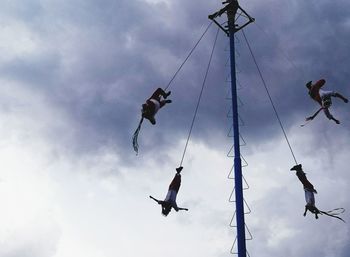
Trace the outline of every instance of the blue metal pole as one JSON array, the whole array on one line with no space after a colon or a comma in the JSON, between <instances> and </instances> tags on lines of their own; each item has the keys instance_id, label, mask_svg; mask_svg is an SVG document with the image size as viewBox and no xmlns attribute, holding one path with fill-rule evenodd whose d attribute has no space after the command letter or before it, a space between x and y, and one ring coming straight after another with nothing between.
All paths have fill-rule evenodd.
<instances>
[{"instance_id":1,"label":"blue metal pole","mask_svg":"<svg viewBox=\"0 0 350 257\"><path fill-rule=\"evenodd\" d=\"M246 243L245 232L244 209L243 191L242 180L242 171L240 150L239 123L238 119L237 98L236 76L235 59L235 38L234 36L236 31L235 26L235 12L228 10L228 24L229 28L230 48L230 56L231 78L232 103L233 119L233 128L234 150L234 163L235 185L236 216L237 234L238 257L246 257Z\"/></svg>"}]
</instances>

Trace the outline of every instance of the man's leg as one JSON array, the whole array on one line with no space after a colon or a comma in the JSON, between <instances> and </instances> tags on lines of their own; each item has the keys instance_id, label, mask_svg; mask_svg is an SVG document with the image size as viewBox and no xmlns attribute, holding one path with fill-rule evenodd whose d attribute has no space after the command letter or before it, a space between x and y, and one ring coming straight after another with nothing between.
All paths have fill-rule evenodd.
<instances>
[{"instance_id":1,"label":"man's leg","mask_svg":"<svg viewBox=\"0 0 350 257\"><path fill-rule=\"evenodd\" d=\"M152 95L151 98L160 101L160 96L161 96L165 99L170 95L171 91L170 90L167 94L162 88L158 88Z\"/></svg>"},{"instance_id":2,"label":"man's leg","mask_svg":"<svg viewBox=\"0 0 350 257\"><path fill-rule=\"evenodd\" d=\"M178 192L181 184L181 175L177 173L174 177L170 185L169 186L169 190L173 190L177 192Z\"/></svg>"},{"instance_id":3,"label":"man's leg","mask_svg":"<svg viewBox=\"0 0 350 257\"><path fill-rule=\"evenodd\" d=\"M346 103L348 103L348 99L341 95L342 94L337 93L336 92L334 96L340 98Z\"/></svg>"},{"instance_id":4,"label":"man's leg","mask_svg":"<svg viewBox=\"0 0 350 257\"><path fill-rule=\"evenodd\" d=\"M306 216L308 209L307 205L305 205L305 209L303 215L304 216Z\"/></svg>"},{"instance_id":5,"label":"man's leg","mask_svg":"<svg viewBox=\"0 0 350 257\"><path fill-rule=\"evenodd\" d=\"M298 178L302 184L304 188L311 190L309 191L314 191L314 187L311 183L306 177L305 173L301 170L297 170L296 174Z\"/></svg>"},{"instance_id":6,"label":"man's leg","mask_svg":"<svg viewBox=\"0 0 350 257\"><path fill-rule=\"evenodd\" d=\"M325 108L323 109L325 114L327 118L336 122L336 124L340 124L340 121L334 118L329 111L329 109L327 108Z\"/></svg>"},{"instance_id":7,"label":"man's leg","mask_svg":"<svg viewBox=\"0 0 350 257\"><path fill-rule=\"evenodd\" d=\"M164 105L172 102L172 100L161 100L160 103L160 107L161 109Z\"/></svg>"}]
</instances>

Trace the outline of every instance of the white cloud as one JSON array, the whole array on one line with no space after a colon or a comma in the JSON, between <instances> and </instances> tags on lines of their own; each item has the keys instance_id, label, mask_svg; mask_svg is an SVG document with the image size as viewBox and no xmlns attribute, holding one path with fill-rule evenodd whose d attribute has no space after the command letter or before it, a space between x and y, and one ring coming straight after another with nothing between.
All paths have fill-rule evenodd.
<instances>
[{"instance_id":1,"label":"white cloud","mask_svg":"<svg viewBox=\"0 0 350 257\"><path fill-rule=\"evenodd\" d=\"M2 62L14 58L18 58L32 53L38 50L39 44L40 42L36 35L32 33L30 29L28 29L22 22L11 21L11 22L0 27L0 50L2 54Z\"/></svg>"},{"instance_id":2,"label":"white cloud","mask_svg":"<svg viewBox=\"0 0 350 257\"><path fill-rule=\"evenodd\" d=\"M26 141L15 140L24 128L30 129L34 124L23 121L19 124L11 126L12 139L2 140L0 152L4 159L1 175L1 200L7 212L1 214L1 223L10 233L1 233L1 240L4 245L3 256L11 256L15 253L30 249L34 256L70 257L72 253L76 256L96 257L101 256L135 256L139 255L162 256L193 255L210 256L228 253L234 238L235 231L227 227L235 207L227 201L233 185L232 181L227 179L232 159L227 158L225 153L229 148L229 141L220 152L210 149L204 145L190 141L184 161L183 181L178 197L178 205L190 208L189 212L172 213L166 218L162 217L159 206L148 198L149 193L158 198L165 197L168 185L173 176L185 143L181 140L177 147L169 152L170 159L161 164L144 160L139 155L140 166L135 168L119 167L121 161L113 151L106 149L89 158L71 158L63 152L58 153L59 158L52 158L51 151L54 147L51 141L40 137L42 130L29 136ZM322 242L324 246L319 252L325 254L334 252L337 247L342 247L347 239L347 229L343 224L322 216L317 222L312 216L302 217L304 203L302 187L290 168L293 164L284 140L272 140L266 145L252 146L251 152L245 156L250 165L244 171L250 187L245 193L252 212L247 218L247 223L255 239L247 244L250 254L264 256L278 255L288 252L293 256L299 256L304 252L308 252ZM339 185L337 176L342 177L346 171L341 168L340 175L329 177L327 172L316 172L310 163L314 160L305 159L304 167L311 171L307 174L319 191L316 200L320 207L331 208L348 203L333 201L334 194L345 195L349 193L345 183L333 190L324 186L323 180ZM307 133L302 136L292 136L291 141L306 140L311 135ZM337 154L337 163L345 163L346 154ZM331 240L322 236L324 229L333 235ZM305 245L298 244L305 235L310 242ZM1 133L5 135L10 132L10 128L2 127ZM7 123L8 119L2 113L1 124Z\"/></svg>"},{"instance_id":3,"label":"white cloud","mask_svg":"<svg viewBox=\"0 0 350 257\"><path fill-rule=\"evenodd\" d=\"M197 13L179 12L180 3L169 9L165 1L150 1L155 5L143 12L134 5L123 4L124 10L116 9L122 17L109 6L99 9L94 1L85 1L81 9L77 9L81 1L67 4L43 2L43 23L35 29L38 20L17 21L14 17L8 25L0 28L3 36L0 48L6 61L18 56L31 62L33 55L42 57L38 62L45 76L38 84L29 82L36 75L3 77L0 82L0 201L3 210L0 214L0 255L6 257L53 257L170 256L228 256L235 234L234 229L228 227L235 208L228 200L234 181L226 179L234 160L225 157L230 143L222 143L222 135L214 135L218 130L209 130L214 120L207 121L209 133L199 142L191 140L184 160L183 181L178 197L178 205L190 208L189 212L172 213L165 219L160 213L160 207L147 196L151 194L158 198L164 198L182 153L185 142L183 137L188 125L178 121L165 125L161 122L154 127L144 126L142 133L142 150L137 157L127 149L132 132L126 124L132 120L134 106L131 102L146 89L131 85L162 80L155 74L144 74L155 72L166 78L178 66L174 64L191 47L200 26L194 26ZM244 193L252 212L245 218L254 239L247 244L250 256L339 256L347 246L349 239L349 228L337 220L322 216L316 221L312 215L303 218L304 198L301 184L289 169L295 163L281 134L265 133L265 127L272 126L280 133L277 123L271 123L271 118L263 117L258 109L269 106L260 92L258 101L245 102L243 110L260 124L265 122L270 125L252 128L248 120L246 128L259 140L245 138L249 146L241 150L249 165L243 172L251 188ZM348 128L347 111L334 109L345 120L339 127L320 117L306 127L300 128L298 124L287 130L298 160L303 164L308 176L319 192L316 196L317 207L327 210L337 207L349 209ZM184 88L178 87L173 92L174 99L189 96L196 82L184 76ZM52 74L45 62L46 55L53 56L59 67L55 83L50 80ZM160 120L177 113L179 108L186 107L185 101L177 105L173 106L159 116ZM190 74L196 77L197 65L202 63L200 57L192 65ZM191 10L207 7L194 2L186 2ZM175 141L172 145L159 145L167 135ZM160 31L152 29L160 21L167 21ZM166 9L159 18L152 11L159 12L162 6ZM282 66L282 61L271 62L271 67ZM18 76L22 75L17 66L11 67ZM197 122L192 139L201 128ZM20 16L23 9L27 15L30 9L23 8L15 15ZM80 147L87 151L75 153L74 149ZM257 45L272 43L266 38ZM127 19L130 11L137 21ZM136 41L134 36L140 34L144 40ZM207 142L219 142L212 149ZM276 5L273 10L278 12L283 5ZM180 40L191 37L191 44ZM220 118L203 114L201 118ZM251 85L252 95L257 93L256 88ZM346 221L350 219L347 211L343 216ZM282 117L291 122L296 117ZM146 145L152 145L152 151L147 151ZM183 114L193 113L184 108ZM116 136L126 141L117 141ZM107 138L100 141L99 136ZM288 104L286 109L293 110Z\"/></svg>"}]
</instances>

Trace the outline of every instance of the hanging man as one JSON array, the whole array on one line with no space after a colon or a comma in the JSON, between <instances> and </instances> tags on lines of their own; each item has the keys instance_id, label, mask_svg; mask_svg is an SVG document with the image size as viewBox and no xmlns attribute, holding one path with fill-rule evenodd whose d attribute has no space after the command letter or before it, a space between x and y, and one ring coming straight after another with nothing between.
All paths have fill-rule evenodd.
<instances>
[{"instance_id":1,"label":"hanging man","mask_svg":"<svg viewBox=\"0 0 350 257\"><path fill-rule=\"evenodd\" d=\"M158 88L146 102L142 105L142 109L141 111L142 117L147 119L151 122L152 126L156 124L155 115L161 107L162 108L165 104L173 102L170 100L164 100L171 94L170 90L167 94L163 89L159 88Z\"/></svg>"},{"instance_id":2,"label":"hanging man","mask_svg":"<svg viewBox=\"0 0 350 257\"><path fill-rule=\"evenodd\" d=\"M167 104L172 102L171 100L167 100L167 98L171 93L171 91L170 91L166 93L163 89L159 88L152 94L152 95L143 105L142 103L141 115L141 119L137 128L133 136L133 146L136 153L138 153L138 143L137 141L139 132L144 118L148 119L151 123L151 124L155 125L156 123L155 116L159 109L163 107Z\"/></svg>"},{"instance_id":3,"label":"hanging man","mask_svg":"<svg viewBox=\"0 0 350 257\"><path fill-rule=\"evenodd\" d=\"M155 199L154 197L150 196L149 197L158 203L162 207L162 211L161 211L164 216L167 216L173 207L175 211L184 210L188 211L188 209L186 208L182 208L177 206L176 199L181 183L181 175L180 173L183 168L184 167L178 167L180 168L176 168L177 174L176 172L175 176L169 186L167 195L163 201Z\"/></svg>"},{"instance_id":4,"label":"hanging man","mask_svg":"<svg viewBox=\"0 0 350 257\"><path fill-rule=\"evenodd\" d=\"M327 212L321 211L315 206L315 200L314 193L318 193L317 192L314 187L308 180L302 168L302 164L298 164L291 168L290 170L294 170L296 171L296 175L302 184L304 189L306 202L305 209L303 216L306 216L307 211L309 211L314 214L315 214L315 218L318 219L318 214L324 214L342 220L344 223L344 220L336 216L340 213L334 213L335 210L345 210L342 208L338 208L332 211Z\"/></svg>"},{"instance_id":5,"label":"hanging man","mask_svg":"<svg viewBox=\"0 0 350 257\"><path fill-rule=\"evenodd\" d=\"M310 97L321 105L321 107L316 113L311 116L306 118L306 121L313 120L318 114L321 110L323 110L327 118L334 121L338 124L340 124L340 121L334 118L330 112L329 109L332 104L331 96L332 97L336 97L341 99L346 103L348 103L348 99L336 92L332 91L326 91L321 89L321 87L325 84L326 80L322 79L313 84L310 80L306 85L307 89L308 87Z\"/></svg>"}]
</instances>

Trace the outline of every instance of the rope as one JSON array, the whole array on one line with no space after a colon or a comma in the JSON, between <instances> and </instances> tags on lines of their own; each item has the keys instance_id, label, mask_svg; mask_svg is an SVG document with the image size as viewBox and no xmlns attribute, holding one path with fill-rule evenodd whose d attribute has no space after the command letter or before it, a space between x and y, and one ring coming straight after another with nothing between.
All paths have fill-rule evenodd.
<instances>
[{"instance_id":1,"label":"rope","mask_svg":"<svg viewBox=\"0 0 350 257\"><path fill-rule=\"evenodd\" d=\"M335 208L335 209L328 211L326 211L326 213L334 215L339 215L345 212L345 209L343 208Z\"/></svg>"},{"instance_id":2,"label":"rope","mask_svg":"<svg viewBox=\"0 0 350 257\"><path fill-rule=\"evenodd\" d=\"M172 77L167 85L164 90L165 92L169 87L170 85L177 75L189 58L204 36L207 32L211 25L212 25L213 21L211 21L208 25L207 27L194 46L190 51L189 53L185 59L179 67L177 71L174 73L173 77Z\"/></svg>"},{"instance_id":3,"label":"rope","mask_svg":"<svg viewBox=\"0 0 350 257\"><path fill-rule=\"evenodd\" d=\"M211 21L196 43L180 66L171 79L165 88L164 91L169 88L170 85L177 75L187 61L194 51L202 39L209 29L213 22L214 21ZM138 126L133 135L133 146L134 150L136 153L137 156L138 152L138 135L141 129L142 121L143 123L143 119L142 117L138 125ZM186 142L186 146L187 148L187 144ZM217 16L216 14L215 18ZM182 164L182 161L181 162Z\"/></svg>"},{"instance_id":4,"label":"rope","mask_svg":"<svg viewBox=\"0 0 350 257\"><path fill-rule=\"evenodd\" d=\"M282 130L287 143L289 147L291 153L293 157L296 164L297 165L298 163L294 154L293 150L289 141L286 133L280 118L269 91L265 81L262 75L262 73L259 67L255 57L253 53L249 43L243 29L242 28L242 32L248 47L251 55L256 66L261 79L266 91L272 106L279 123L280 126Z\"/></svg>"},{"instance_id":5,"label":"rope","mask_svg":"<svg viewBox=\"0 0 350 257\"><path fill-rule=\"evenodd\" d=\"M337 208L335 209L334 209L330 211L323 211L319 210L320 213L331 217L336 218L344 222L345 224L345 221L341 218L337 216L340 215L340 214L345 212L345 209L343 208Z\"/></svg>"},{"instance_id":6,"label":"rope","mask_svg":"<svg viewBox=\"0 0 350 257\"><path fill-rule=\"evenodd\" d=\"M204 78L202 85L202 87L200 93L195 110L195 111L190 128L183 153L179 167L180 166L181 168L184 158L187 148L192 131L197 114L199 106L202 96L204 88L208 74L214 51L216 44L219 32L219 28L218 27L216 34L213 46L211 52L208 64Z\"/></svg>"},{"instance_id":7,"label":"rope","mask_svg":"<svg viewBox=\"0 0 350 257\"><path fill-rule=\"evenodd\" d=\"M307 77L304 71L297 66L295 64L284 50L279 46L277 46L277 48L281 53L286 60L294 67L294 69L301 73L303 78L307 78ZM268 38L272 37L259 25L257 24L259 23L254 22L254 23L256 26L258 28L264 33L267 38Z\"/></svg>"}]
</instances>

